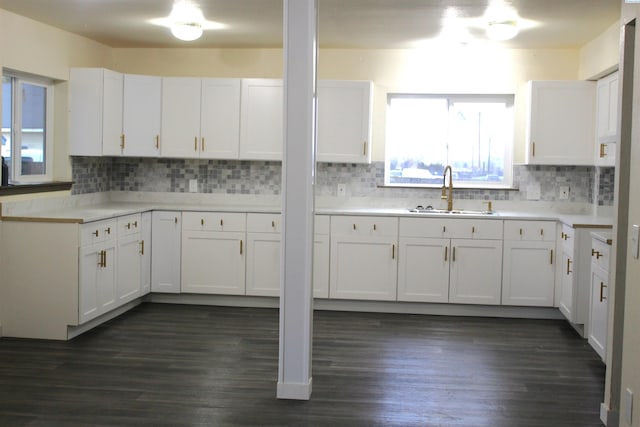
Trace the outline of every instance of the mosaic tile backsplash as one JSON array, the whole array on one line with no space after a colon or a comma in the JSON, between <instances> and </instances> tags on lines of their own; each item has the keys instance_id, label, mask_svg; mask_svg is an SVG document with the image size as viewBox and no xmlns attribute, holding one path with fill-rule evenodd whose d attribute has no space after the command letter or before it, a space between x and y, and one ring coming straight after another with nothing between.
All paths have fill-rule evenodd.
<instances>
[{"instance_id":1,"label":"mosaic tile backsplash","mask_svg":"<svg viewBox=\"0 0 640 427\"><path fill-rule=\"evenodd\" d=\"M72 157L72 194L81 194L111 191L188 192L188 180L198 179L198 191L204 193L280 195L281 179L281 162L225 160L124 158L95 157ZM568 186L570 190L568 202L587 203L596 203L600 206L612 206L614 190L614 168L603 168L584 166L538 166L516 165L514 169L514 187L519 190L491 190L457 189L455 199L522 201L527 200L526 191L530 184L540 184L541 201L559 201L559 186ZM336 196L336 183L346 183L348 197L399 198L439 198L440 189L394 188L384 187L384 162L374 162L370 165L352 164L318 164L316 194L324 196Z\"/></svg>"}]
</instances>

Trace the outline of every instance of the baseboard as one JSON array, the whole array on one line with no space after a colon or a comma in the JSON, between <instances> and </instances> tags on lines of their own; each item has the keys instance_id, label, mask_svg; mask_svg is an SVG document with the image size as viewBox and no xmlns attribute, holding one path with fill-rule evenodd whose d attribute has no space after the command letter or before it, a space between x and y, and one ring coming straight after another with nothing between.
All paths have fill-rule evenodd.
<instances>
[{"instance_id":1,"label":"baseboard","mask_svg":"<svg viewBox=\"0 0 640 427\"><path fill-rule=\"evenodd\" d=\"M311 396L312 388L312 379L311 377L307 383L284 383L279 381L277 384L277 399L303 400L309 400Z\"/></svg>"}]
</instances>

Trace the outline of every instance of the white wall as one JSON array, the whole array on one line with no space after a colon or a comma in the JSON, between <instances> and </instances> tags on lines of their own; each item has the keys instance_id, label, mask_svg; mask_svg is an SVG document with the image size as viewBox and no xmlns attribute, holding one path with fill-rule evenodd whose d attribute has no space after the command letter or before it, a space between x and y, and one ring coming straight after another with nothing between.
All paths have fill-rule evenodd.
<instances>
[{"instance_id":1,"label":"white wall","mask_svg":"<svg viewBox=\"0 0 640 427\"><path fill-rule=\"evenodd\" d=\"M596 79L604 76L614 71L618 68L619 56L620 32L620 22L617 21L598 37L588 43L580 49L580 58L579 79L585 80Z\"/></svg>"}]
</instances>

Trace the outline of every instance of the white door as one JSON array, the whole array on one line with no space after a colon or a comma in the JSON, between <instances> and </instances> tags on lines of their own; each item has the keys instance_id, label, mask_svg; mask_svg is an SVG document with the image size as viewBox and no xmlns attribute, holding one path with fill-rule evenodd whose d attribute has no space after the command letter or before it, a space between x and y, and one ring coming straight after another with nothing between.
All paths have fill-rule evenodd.
<instances>
[{"instance_id":1,"label":"white door","mask_svg":"<svg viewBox=\"0 0 640 427\"><path fill-rule=\"evenodd\" d=\"M348 236L332 235L331 245L330 282L330 297L340 299L369 300L396 300L397 272L397 243L387 237Z\"/></svg>"},{"instance_id":2,"label":"white door","mask_svg":"<svg viewBox=\"0 0 640 427\"><path fill-rule=\"evenodd\" d=\"M504 241L502 305L531 306L541 306L552 307L554 302L555 278L555 257L554 250L555 242L530 242Z\"/></svg>"},{"instance_id":3,"label":"white door","mask_svg":"<svg viewBox=\"0 0 640 427\"><path fill-rule=\"evenodd\" d=\"M184 230L182 234L182 259L181 272L182 276L181 283L182 292L189 293L222 294L245 295L245 258L246 250L245 233L237 232L215 232Z\"/></svg>"},{"instance_id":4,"label":"white door","mask_svg":"<svg viewBox=\"0 0 640 427\"><path fill-rule=\"evenodd\" d=\"M161 129L161 110L162 100L161 96L162 82L160 77L152 76L132 75L126 74L124 78L123 121L124 146L121 153L127 156L150 157L159 155L159 141Z\"/></svg>"},{"instance_id":5,"label":"white door","mask_svg":"<svg viewBox=\"0 0 640 427\"><path fill-rule=\"evenodd\" d=\"M162 157L191 158L199 158L200 148L200 115L201 93L201 79L188 77L171 77L162 79L162 97L161 152Z\"/></svg>"},{"instance_id":6,"label":"white door","mask_svg":"<svg viewBox=\"0 0 640 427\"><path fill-rule=\"evenodd\" d=\"M320 80L318 84L318 135L317 158L319 162L358 163L369 163L371 159L372 99L372 83L367 81L334 81Z\"/></svg>"},{"instance_id":7,"label":"white door","mask_svg":"<svg viewBox=\"0 0 640 427\"><path fill-rule=\"evenodd\" d=\"M152 260L151 289L153 292L176 293L180 293L181 267L181 212L163 211L153 211L152 216L152 228L151 251Z\"/></svg>"},{"instance_id":8,"label":"white door","mask_svg":"<svg viewBox=\"0 0 640 427\"><path fill-rule=\"evenodd\" d=\"M247 238L246 295L269 296L278 296L280 288L280 255L281 239L279 233L248 233Z\"/></svg>"},{"instance_id":9,"label":"white door","mask_svg":"<svg viewBox=\"0 0 640 427\"><path fill-rule=\"evenodd\" d=\"M449 302L458 303L481 304L496 305L501 303L502 255L502 241L492 240L451 239L451 258Z\"/></svg>"},{"instance_id":10,"label":"white door","mask_svg":"<svg viewBox=\"0 0 640 427\"><path fill-rule=\"evenodd\" d=\"M447 302L449 297L449 272L451 251L449 239L437 239L401 237L399 242L398 291L398 301Z\"/></svg>"},{"instance_id":11,"label":"white door","mask_svg":"<svg viewBox=\"0 0 640 427\"><path fill-rule=\"evenodd\" d=\"M240 158L251 160L281 160L283 149L283 82L279 79L242 79L240 134Z\"/></svg>"},{"instance_id":12,"label":"white door","mask_svg":"<svg viewBox=\"0 0 640 427\"><path fill-rule=\"evenodd\" d=\"M141 245L140 234L135 234L119 237L118 241L117 260L117 293L118 305L131 301L140 295L141 279Z\"/></svg>"},{"instance_id":13,"label":"white door","mask_svg":"<svg viewBox=\"0 0 640 427\"><path fill-rule=\"evenodd\" d=\"M222 159L237 159L239 155L240 127L240 102L241 90L240 79L202 79L200 130L201 142L200 140L201 158Z\"/></svg>"}]
</instances>

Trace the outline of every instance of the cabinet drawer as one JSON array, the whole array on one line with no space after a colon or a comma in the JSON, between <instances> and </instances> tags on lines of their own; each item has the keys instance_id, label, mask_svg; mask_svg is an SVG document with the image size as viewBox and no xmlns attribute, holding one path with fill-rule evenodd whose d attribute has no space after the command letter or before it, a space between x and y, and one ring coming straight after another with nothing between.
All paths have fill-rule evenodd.
<instances>
[{"instance_id":1,"label":"cabinet drawer","mask_svg":"<svg viewBox=\"0 0 640 427\"><path fill-rule=\"evenodd\" d=\"M242 213L203 212L183 212L183 230L219 231L225 231L242 232L246 230L246 214Z\"/></svg>"},{"instance_id":2,"label":"cabinet drawer","mask_svg":"<svg viewBox=\"0 0 640 427\"><path fill-rule=\"evenodd\" d=\"M117 218L118 237L121 237L138 233L140 232L141 224L141 214L135 214L133 215L129 215Z\"/></svg>"},{"instance_id":3,"label":"cabinet drawer","mask_svg":"<svg viewBox=\"0 0 640 427\"><path fill-rule=\"evenodd\" d=\"M247 232L272 233L281 233L282 214L256 214L249 213L247 216Z\"/></svg>"},{"instance_id":4,"label":"cabinet drawer","mask_svg":"<svg viewBox=\"0 0 640 427\"><path fill-rule=\"evenodd\" d=\"M80 231L80 246L85 246L109 240L116 237L117 223L116 219L111 219L109 220L99 221L83 224Z\"/></svg>"},{"instance_id":5,"label":"cabinet drawer","mask_svg":"<svg viewBox=\"0 0 640 427\"><path fill-rule=\"evenodd\" d=\"M556 232L556 221L518 221L508 220L504 222L504 239L514 241L554 241Z\"/></svg>"},{"instance_id":6,"label":"cabinet drawer","mask_svg":"<svg viewBox=\"0 0 640 427\"><path fill-rule=\"evenodd\" d=\"M331 221L331 233L343 235L348 234L364 236L397 236L397 226L398 222L397 218L385 217L341 216L332 216Z\"/></svg>"},{"instance_id":7,"label":"cabinet drawer","mask_svg":"<svg viewBox=\"0 0 640 427\"><path fill-rule=\"evenodd\" d=\"M400 237L446 238L488 239L502 239L502 221L498 220L445 218L401 218L400 223Z\"/></svg>"},{"instance_id":8,"label":"cabinet drawer","mask_svg":"<svg viewBox=\"0 0 640 427\"><path fill-rule=\"evenodd\" d=\"M575 234L575 229L565 224L562 227L560 238L563 246L563 250L567 253L573 255L574 248Z\"/></svg>"},{"instance_id":9,"label":"cabinet drawer","mask_svg":"<svg viewBox=\"0 0 640 427\"><path fill-rule=\"evenodd\" d=\"M610 246L602 241L596 239L592 239L591 262L595 265L601 268L606 272L608 272L610 268Z\"/></svg>"},{"instance_id":10,"label":"cabinet drawer","mask_svg":"<svg viewBox=\"0 0 640 427\"><path fill-rule=\"evenodd\" d=\"M326 215L316 215L314 219L314 234L321 235L328 235L330 232L330 217Z\"/></svg>"}]
</instances>

